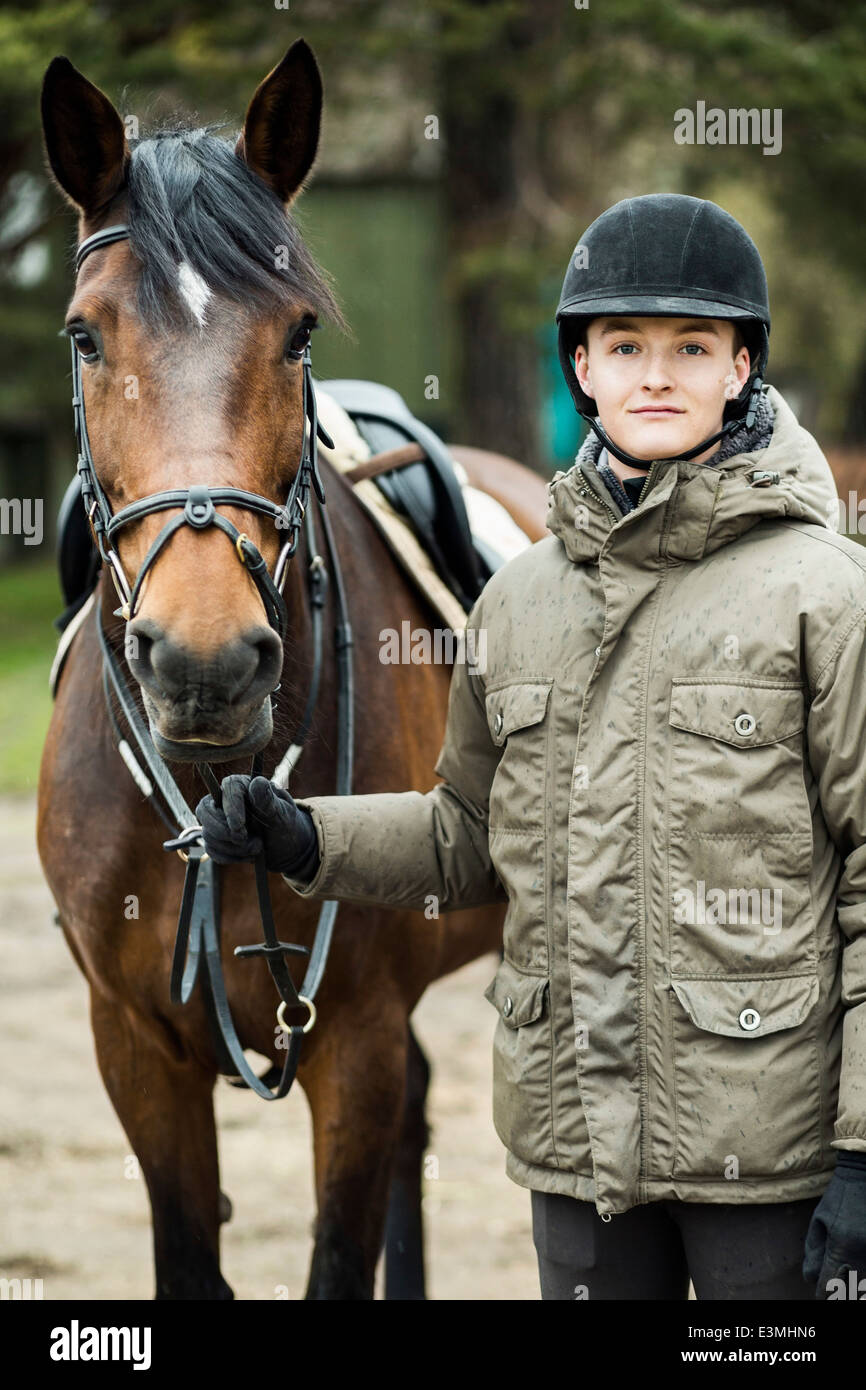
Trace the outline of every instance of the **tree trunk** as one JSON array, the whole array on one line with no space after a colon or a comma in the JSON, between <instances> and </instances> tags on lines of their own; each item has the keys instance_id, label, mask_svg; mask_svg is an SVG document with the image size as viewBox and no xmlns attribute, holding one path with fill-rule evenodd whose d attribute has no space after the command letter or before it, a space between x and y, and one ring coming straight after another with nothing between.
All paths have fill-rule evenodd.
<instances>
[{"instance_id":1,"label":"tree trunk","mask_svg":"<svg viewBox=\"0 0 866 1390\"><path fill-rule=\"evenodd\" d=\"M510 89L500 91L492 78L504 58L510 68L514 53L529 42L528 25L513 20L496 42L496 50L445 52L442 71L443 131L447 144L445 195L450 283L456 335L458 398L453 416L457 426L452 437L468 444L502 452L546 473L540 434L539 353L533 334L516 331L508 313L519 301L521 282L533 280L520 273L521 257L531 250L526 238L535 230L520 208L515 151L523 114ZM474 8L490 9L492 0L474 0ZM511 265L518 269L516 285Z\"/></svg>"},{"instance_id":2,"label":"tree trunk","mask_svg":"<svg viewBox=\"0 0 866 1390\"><path fill-rule=\"evenodd\" d=\"M866 351L861 357L853 377L844 426L842 443L849 447L863 448L866 444Z\"/></svg>"}]
</instances>

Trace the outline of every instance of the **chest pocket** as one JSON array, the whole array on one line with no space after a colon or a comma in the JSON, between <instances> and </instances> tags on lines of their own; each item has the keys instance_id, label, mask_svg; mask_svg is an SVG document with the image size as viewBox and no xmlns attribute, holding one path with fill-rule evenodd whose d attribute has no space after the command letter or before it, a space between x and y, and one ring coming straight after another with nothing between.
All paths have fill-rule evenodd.
<instances>
[{"instance_id":1,"label":"chest pocket","mask_svg":"<svg viewBox=\"0 0 866 1390\"><path fill-rule=\"evenodd\" d=\"M491 860L507 892L509 901L503 928L505 958L512 966L538 976L548 971L549 941L547 902L547 798L550 722L549 709L552 678L512 681L486 693L486 715L491 738L502 751L489 793L489 848Z\"/></svg>"},{"instance_id":2,"label":"chest pocket","mask_svg":"<svg viewBox=\"0 0 866 1390\"><path fill-rule=\"evenodd\" d=\"M782 682L719 681L673 678L669 714L669 770L666 782L669 878L671 898L671 973L682 976L788 973L814 960L814 926L810 889L812 838L811 810L805 784L803 738L807 712L801 686Z\"/></svg>"},{"instance_id":3,"label":"chest pocket","mask_svg":"<svg viewBox=\"0 0 866 1390\"><path fill-rule=\"evenodd\" d=\"M548 725L547 716L552 678L511 682L486 693L486 715L491 738L503 752L490 790L490 826L536 829L543 827L547 758Z\"/></svg>"},{"instance_id":4,"label":"chest pocket","mask_svg":"<svg viewBox=\"0 0 866 1390\"><path fill-rule=\"evenodd\" d=\"M713 738L739 748L756 747L786 739L802 731L805 726L805 711L802 687L694 681L675 677L672 682L669 724L675 727Z\"/></svg>"}]
</instances>

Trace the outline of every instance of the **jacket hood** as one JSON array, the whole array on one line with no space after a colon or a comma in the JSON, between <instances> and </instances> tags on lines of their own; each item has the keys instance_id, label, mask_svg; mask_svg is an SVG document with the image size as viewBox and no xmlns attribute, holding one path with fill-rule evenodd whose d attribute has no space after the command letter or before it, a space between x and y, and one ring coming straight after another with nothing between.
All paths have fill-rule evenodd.
<instances>
[{"instance_id":1,"label":"jacket hood","mask_svg":"<svg viewBox=\"0 0 866 1390\"><path fill-rule=\"evenodd\" d=\"M596 561L611 530L632 526L636 540L645 514L671 499L672 509L669 527L662 539L662 551L673 558L694 559L718 549L761 522L777 517L812 523L836 531L838 516L837 490L830 466L812 435L802 428L781 394L769 385L763 391L774 416L773 435L767 447L734 455L711 467L687 461L653 463L636 510L621 517L611 516L614 506L592 459L578 458L569 471L557 471L548 485L549 501L547 527L561 540L570 561Z\"/></svg>"}]
</instances>

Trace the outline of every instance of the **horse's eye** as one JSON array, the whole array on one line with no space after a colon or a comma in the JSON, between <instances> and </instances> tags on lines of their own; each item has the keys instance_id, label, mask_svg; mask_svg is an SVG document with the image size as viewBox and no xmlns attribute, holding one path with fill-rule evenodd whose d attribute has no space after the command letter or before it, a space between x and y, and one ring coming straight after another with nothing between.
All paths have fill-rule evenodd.
<instances>
[{"instance_id":1,"label":"horse's eye","mask_svg":"<svg viewBox=\"0 0 866 1390\"><path fill-rule=\"evenodd\" d=\"M313 325L307 324L298 329L292 338L287 351L287 355L296 359L302 356L311 339L312 332L317 325Z\"/></svg>"},{"instance_id":2,"label":"horse's eye","mask_svg":"<svg viewBox=\"0 0 866 1390\"><path fill-rule=\"evenodd\" d=\"M72 335L77 349L83 361L90 363L94 362L98 360L98 349L87 333L80 329L74 331Z\"/></svg>"}]
</instances>

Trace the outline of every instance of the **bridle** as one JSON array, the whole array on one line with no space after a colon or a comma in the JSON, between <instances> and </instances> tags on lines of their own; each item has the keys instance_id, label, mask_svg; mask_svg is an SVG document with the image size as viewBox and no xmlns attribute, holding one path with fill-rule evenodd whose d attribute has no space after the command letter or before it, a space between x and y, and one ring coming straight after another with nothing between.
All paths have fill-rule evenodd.
<instances>
[{"instance_id":1,"label":"bridle","mask_svg":"<svg viewBox=\"0 0 866 1390\"><path fill-rule=\"evenodd\" d=\"M270 624L282 639L285 635L286 613L282 595L288 564L296 551L311 478L319 503L326 502L318 468L317 439L332 448L333 442L318 421L309 347L286 355L303 362L303 414L310 427L310 449L304 450L284 507L263 496L232 487L211 488L198 484L185 488L163 490L134 501L115 514L99 482L91 450L85 416L80 353L72 339L73 406L78 447L78 473L84 503L96 546L114 581L121 603L120 615L129 621L133 618L144 579L174 533L184 524L200 530L213 525L225 532L234 543L240 562L248 569L259 590ZM182 511L165 524L150 547L131 587L113 542L122 528L151 514L177 508ZM276 527L290 533L277 558L273 580L254 542L215 509L226 504L271 517ZM96 232L77 246L76 275L87 256L104 246L129 238L129 228L123 223Z\"/></svg>"},{"instance_id":2,"label":"bridle","mask_svg":"<svg viewBox=\"0 0 866 1390\"><path fill-rule=\"evenodd\" d=\"M317 443L334 444L318 420L309 346L288 355L303 362L303 453L284 507L259 494L231 487L192 486L153 493L113 513L97 474L87 429L80 354L72 340L73 408L78 451L77 474L94 541L122 602L116 614L131 622L147 574L174 534L183 524L201 530L214 525L228 536L259 591L270 626L284 639L287 619L283 591L289 564L296 552L302 525L306 534L314 655L311 684L301 723L278 769L287 777L301 753L315 709L322 668L322 628L329 569L316 547L308 494L311 481L317 498L336 590L337 619L335 625L338 672L337 794L351 792L354 735L352 637L342 576L318 466ZM218 870L204 850L200 826L154 744L105 629L99 602L95 606L107 707L121 755L141 791L175 834L163 847L177 852L187 865L170 978L170 997L173 1004L186 1004L194 990L203 958L208 978L206 999L221 1071L230 1072L265 1099L274 1100L287 1094L296 1075L302 1039L316 1021L314 998L324 974L338 903L332 899L322 904L312 949L277 940L264 853L254 863L264 939L261 943L235 948L236 957L264 956L280 997L276 1020L285 1037L285 1058L275 1091L247 1063L229 1009L220 953L220 903ZM114 543L120 529L152 513L180 510L159 530L131 586ZM289 534L279 553L273 577L255 544L216 509L227 505L266 515ZM128 225L116 224L90 235L76 248L76 274L87 256L99 248L130 237ZM285 962L286 953L310 956L302 987L297 991ZM219 805L221 785L205 762L196 768ZM114 696L139 755L124 736L111 704ZM286 1022L285 1010L307 1009L304 1025ZM251 771L262 773L263 755L256 754Z\"/></svg>"}]
</instances>

